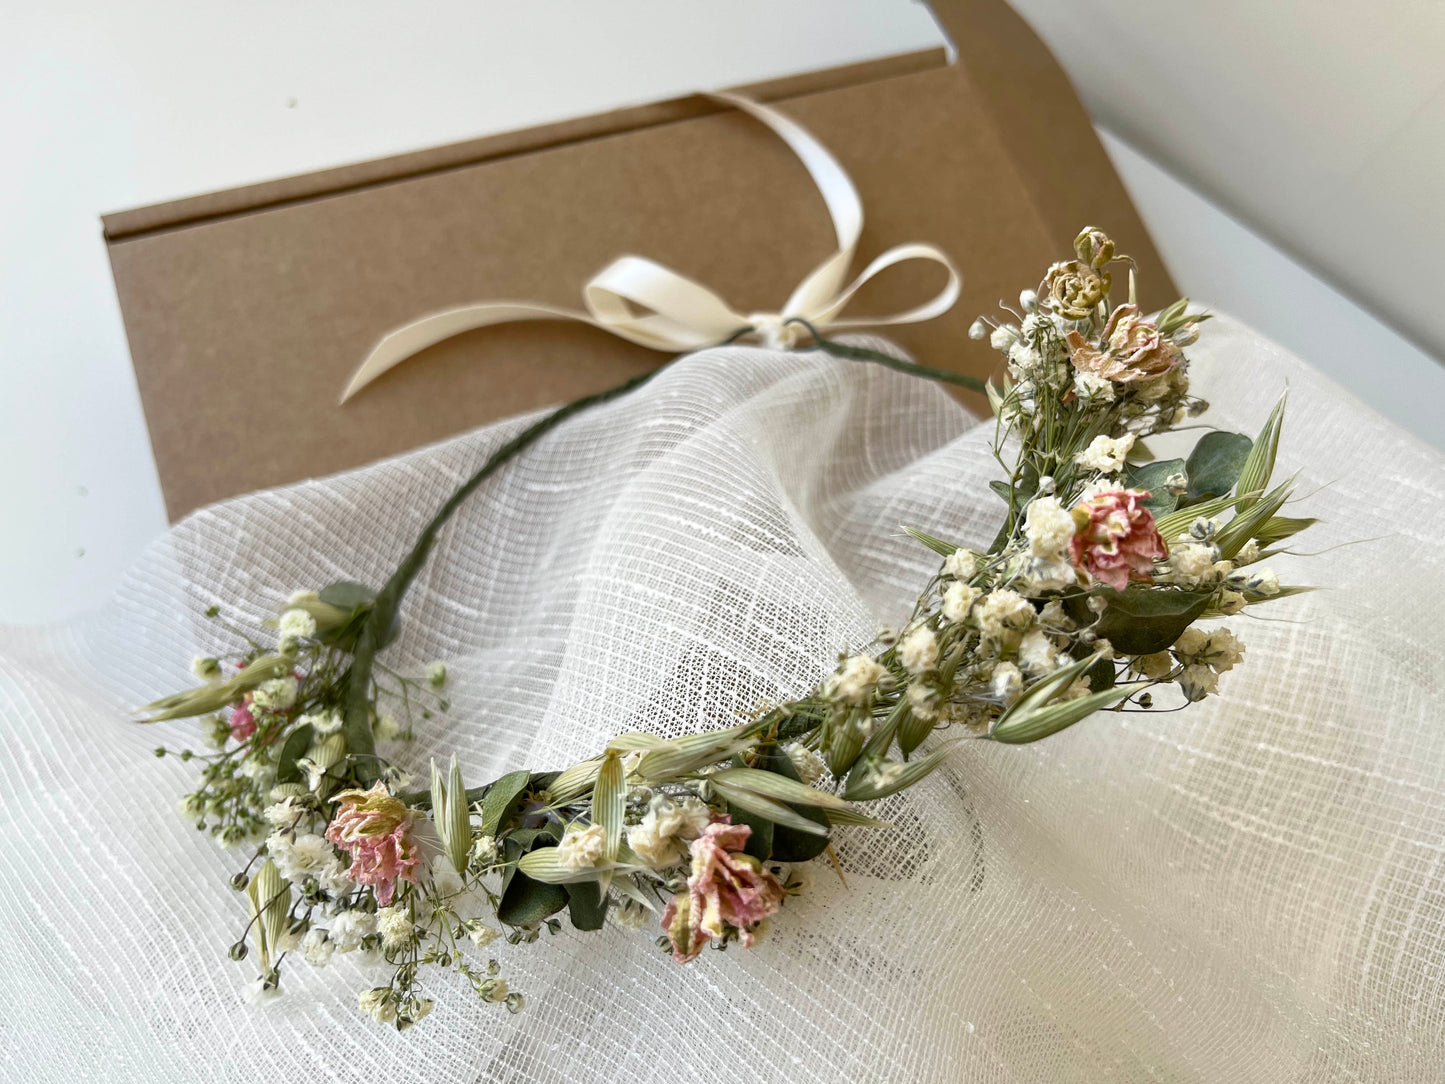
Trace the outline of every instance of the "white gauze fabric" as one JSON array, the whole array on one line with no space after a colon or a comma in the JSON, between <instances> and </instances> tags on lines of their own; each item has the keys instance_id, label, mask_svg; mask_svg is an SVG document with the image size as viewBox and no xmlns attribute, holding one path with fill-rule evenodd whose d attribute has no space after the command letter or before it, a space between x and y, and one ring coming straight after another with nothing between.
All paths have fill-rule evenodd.
<instances>
[{"instance_id":1,"label":"white gauze fabric","mask_svg":"<svg viewBox=\"0 0 1445 1084\"><path fill-rule=\"evenodd\" d=\"M1291 394L1279 470L1301 477L1298 510L1326 520L1299 541L1308 551L1370 538L1318 557L1272 561L1284 580L1331 587L1229 620L1249 654L1210 700L1177 714L1102 714L1036 746L964 742L943 770L880 809L893 828L839 832L846 886L821 862L808 894L788 902L765 943L676 965L644 935L615 928L490 949L528 1008L512 1017L447 977L428 981L436 1012L403 1035L361 1015L355 996L387 973L340 955L323 972L289 960L280 1000L256 1009L241 1000L256 965L225 956L245 921L245 898L226 883L245 858L221 850L175 811L195 766L150 757L152 747L198 745L194 724L134 725L127 710L187 684L190 656L235 648L198 615L213 602L255 630L288 593L346 577L380 584L443 497L523 422L515 419L360 471L226 502L192 515L153 546L102 612L58 627L0 632L0 947L0 1078L18 1081L352 1081L1081 1081L1438 1081L1445 1058L1445 622L1443 460L1270 343L1222 317L1193 349L1195 388L1214 402L1211 424L1254 434L1287 384ZM476 495L447 529L404 608L405 631L387 661L405 669L446 660L453 711L426 724L397 759L419 771L455 749L472 786L519 767L559 768L596 753L614 733L641 728L670 735L723 726L761 701L805 693L846 648L903 619L937 559L898 531L904 523L978 547L992 538L1003 508L990 490L992 422L975 420L934 385L863 363L731 346L683 358L634 395L571 420Z\"/></svg>"}]
</instances>

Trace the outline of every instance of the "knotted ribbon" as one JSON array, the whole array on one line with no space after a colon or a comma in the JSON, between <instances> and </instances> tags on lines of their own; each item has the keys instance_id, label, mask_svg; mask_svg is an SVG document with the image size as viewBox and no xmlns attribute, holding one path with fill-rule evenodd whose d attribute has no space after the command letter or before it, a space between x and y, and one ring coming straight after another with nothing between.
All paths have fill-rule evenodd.
<instances>
[{"instance_id":1,"label":"knotted ribbon","mask_svg":"<svg viewBox=\"0 0 1445 1084\"><path fill-rule=\"evenodd\" d=\"M773 349L796 346L803 321L819 331L923 322L945 313L959 296L960 276L948 256L932 244L912 243L895 246L874 259L851 283L844 284L864 226L861 199L849 176L828 150L805 129L776 110L734 93L716 92L706 96L747 113L776 133L797 155L819 189L833 221L838 248L807 275L777 313L739 314L712 290L652 260L631 254L617 258L583 287L584 312L530 302L499 301L467 305L432 313L386 334L355 373L340 400L344 402L380 375L427 347L472 329L516 321L545 319L583 322L653 350L681 353L750 335ZM840 316L858 290L883 270L914 259L938 263L947 270L948 280L936 297L914 308L890 315L851 317Z\"/></svg>"}]
</instances>

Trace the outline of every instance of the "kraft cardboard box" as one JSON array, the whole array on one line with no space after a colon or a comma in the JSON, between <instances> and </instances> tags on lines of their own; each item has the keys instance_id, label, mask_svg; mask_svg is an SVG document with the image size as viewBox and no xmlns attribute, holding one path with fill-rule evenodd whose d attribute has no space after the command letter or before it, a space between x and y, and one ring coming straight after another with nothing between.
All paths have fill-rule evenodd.
<instances>
[{"instance_id":1,"label":"kraft cardboard box","mask_svg":"<svg viewBox=\"0 0 1445 1084\"><path fill-rule=\"evenodd\" d=\"M365 464L512 414L605 388L668 358L590 328L545 321L481 329L434 346L386 375L344 407L336 401L350 374L384 333L433 310L480 301L512 298L578 308L581 286L614 257L643 254L709 286L742 312L775 310L834 243L829 217L805 170L777 138L752 119L702 98L688 97L110 215L103 224L161 483L172 520L217 499ZM966 335L968 323L1037 279L1085 223L1104 226L1138 262L1145 306L1165 305L1175 295L1166 273L1067 80L1035 35L999 0L945 0L934 7L958 54L954 64L939 50L822 71L738 89L778 107L810 129L839 159L860 190L867 217L857 266L898 242L929 240L949 253L964 275L962 298L947 316L887 333L925 363L986 375L998 356ZM937 268L901 267L868 284L848 312L894 312L933 294L942 274ZM273 389L265 413L250 408L257 387Z\"/></svg>"}]
</instances>

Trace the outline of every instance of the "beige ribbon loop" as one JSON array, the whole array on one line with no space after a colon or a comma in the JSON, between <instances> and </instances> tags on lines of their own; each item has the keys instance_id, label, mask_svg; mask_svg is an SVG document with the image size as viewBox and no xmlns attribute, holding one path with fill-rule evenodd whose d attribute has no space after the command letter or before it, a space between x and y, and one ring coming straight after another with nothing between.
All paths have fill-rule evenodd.
<instances>
[{"instance_id":1,"label":"beige ribbon loop","mask_svg":"<svg viewBox=\"0 0 1445 1084\"><path fill-rule=\"evenodd\" d=\"M739 314L712 290L652 260L637 255L621 255L583 286L584 312L542 304L504 301L473 304L430 314L385 335L351 379L340 400L344 402L389 369L422 350L464 332L502 323L542 319L580 321L654 350L678 353L698 349L746 334L773 348L792 348L803 336L796 319L805 321L819 330L914 323L932 319L947 311L959 297L960 276L949 258L935 246L919 243L896 246L873 260L849 285L843 285L863 228L863 209L856 187L836 159L805 129L776 110L731 93L715 93L707 96L750 114L777 134L796 154L818 187L834 224L838 248L807 275L778 313ZM864 284L888 268L915 259L939 264L947 271L947 283L933 299L905 312L885 316L843 318L839 315Z\"/></svg>"}]
</instances>

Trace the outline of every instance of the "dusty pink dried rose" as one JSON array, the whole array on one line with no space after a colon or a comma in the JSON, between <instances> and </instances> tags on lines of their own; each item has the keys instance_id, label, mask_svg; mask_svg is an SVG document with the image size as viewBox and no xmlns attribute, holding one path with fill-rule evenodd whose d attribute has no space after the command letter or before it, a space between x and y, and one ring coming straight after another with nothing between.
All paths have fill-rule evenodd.
<instances>
[{"instance_id":1,"label":"dusty pink dried rose","mask_svg":"<svg viewBox=\"0 0 1445 1084\"><path fill-rule=\"evenodd\" d=\"M1128 490L1110 490L1098 493L1070 509L1077 529L1070 543L1071 562L1076 569L1118 591L1124 590L1131 577L1147 579L1155 561L1167 557L1168 550L1155 525L1152 513L1140 503L1150 497L1148 491Z\"/></svg>"},{"instance_id":2,"label":"dusty pink dried rose","mask_svg":"<svg viewBox=\"0 0 1445 1084\"><path fill-rule=\"evenodd\" d=\"M352 863L347 875L358 884L373 886L378 904L384 907L391 904L398 879L416 882L420 857L417 845L411 834L411 812L405 804L391 796L384 783L378 782L369 791L347 790L337 795L338 809L326 831L326 838L351 855Z\"/></svg>"},{"instance_id":3,"label":"dusty pink dried rose","mask_svg":"<svg viewBox=\"0 0 1445 1084\"><path fill-rule=\"evenodd\" d=\"M1074 366L1114 381L1124 383L1161 376L1176 367L1182 356L1178 348L1162 336L1157 325L1141 318L1137 305L1123 304L1114 310L1105 326L1103 338L1106 348L1102 350L1086 340L1076 329L1065 336Z\"/></svg>"},{"instance_id":4,"label":"dusty pink dried rose","mask_svg":"<svg viewBox=\"0 0 1445 1084\"><path fill-rule=\"evenodd\" d=\"M763 922L778 909L785 892L782 885L757 859L742 852L752 831L748 825L731 825L729 816L718 816L690 846L692 864L687 893L675 896L664 912L662 922L673 945L673 958L683 964L696 957L708 940L735 931L744 947L751 947L761 935Z\"/></svg>"}]
</instances>

